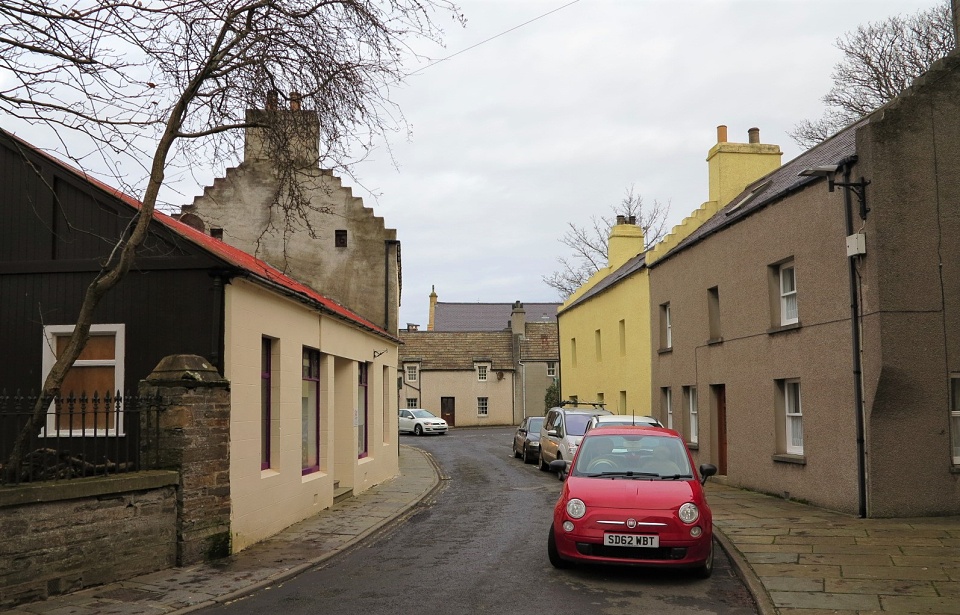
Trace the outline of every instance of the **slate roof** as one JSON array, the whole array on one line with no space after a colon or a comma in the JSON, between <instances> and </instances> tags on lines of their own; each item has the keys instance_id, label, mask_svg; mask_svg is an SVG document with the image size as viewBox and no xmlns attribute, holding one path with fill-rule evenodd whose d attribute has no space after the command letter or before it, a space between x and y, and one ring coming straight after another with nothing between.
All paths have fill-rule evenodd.
<instances>
[{"instance_id":1,"label":"slate roof","mask_svg":"<svg viewBox=\"0 0 960 615\"><path fill-rule=\"evenodd\" d=\"M503 331L445 332L430 331L400 332L400 338L403 344L400 348L400 361L419 360L421 371L438 370L473 370L475 359L490 361L494 371L514 370L512 355L512 333L508 330Z\"/></svg>"},{"instance_id":2,"label":"slate roof","mask_svg":"<svg viewBox=\"0 0 960 615\"><path fill-rule=\"evenodd\" d=\"M312 307L354 325L395 341L395 336L313 289L293 279L266 263L245 252L207 235L155 209L153 219L174 233L236 268L244 275L263 285L298 299ZM1 128L0 135L43 157L64 170L79 177L86 182L115 197L125 204L139 211L143 204L133 197L75 168Z\"/></svg>"},{"instance_id":3,"label":"slate roof","mask_svg":"<svg viewBox=\"0 0 960 615\"><path fill-rule=\"evenodd\" d=\"M650 265L651 268L718 231L740 220L822 178L811 176L799 176L800 171L819 166L841 164L856 155L856 131L870 120L867 116L751 184L739 195L733 199L662 257Z\"/></svg>"},{"instance_id":4,"label":"slate roof","mask_svg":"<svg viewBox=\"0 0 960 615\"><path fill-rule=\"evenodd\" d=\"M511 315L513 307L513 303L461 303L437 302L434 311L434 331L498 331L510 328ZM556 322L556 316L559 303L523 303L526 322Z\"/></svg>"}]
</instances>

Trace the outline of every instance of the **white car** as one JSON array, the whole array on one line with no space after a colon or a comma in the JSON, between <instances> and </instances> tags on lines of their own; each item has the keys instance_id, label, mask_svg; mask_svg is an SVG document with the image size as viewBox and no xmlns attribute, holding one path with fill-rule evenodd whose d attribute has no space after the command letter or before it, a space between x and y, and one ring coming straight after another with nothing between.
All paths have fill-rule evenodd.
<instances>
[{"instance_id":1,"label":"white car","mask_svg":"<svg viewBox=\"0 0 960 615\"><path fill-rule=\"evenodd\" d=\"M399 409L399 433L411 432L418 436L430 433L436 433L442 435L447 434L448 426L446 421L436 416L427 410L417 408Z\"/></svg>"},{"instance_id":2,"label":"white car","mask_svg":"<svg viewBox=\"0 0 960 615\"><path fill-rule=\"evenodd\" d=\"M643 415L602 415L592 417L585 428L585 433L594 427L607 426L630 426L628 425L642 426L663 427L660 421L651 416Z\"/></svg>"}]
</instances>

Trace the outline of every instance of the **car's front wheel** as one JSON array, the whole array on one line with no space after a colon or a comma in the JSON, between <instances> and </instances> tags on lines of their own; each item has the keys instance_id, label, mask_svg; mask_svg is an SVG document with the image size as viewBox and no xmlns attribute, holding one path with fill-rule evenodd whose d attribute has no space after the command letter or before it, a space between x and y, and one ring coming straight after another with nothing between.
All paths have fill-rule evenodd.
<instances>
[{"instance_id":1,"label":"car's front wheel","mask_svg":"<svg viewBox=\"0 0 960 615\"><path fill-rule=\"evenodd\" d=\"M523 456L521 452L517 450L515 441L512 446L513 446L513 454L514 458L520 458Z\"/></svg>"},{"instance_id":2,"label":"car's front wheel","mask_svg":"<svg viewBox=\"0 0 960 615\"><path fill-rule=\"evenodd\" d=\"M698 578L705 579L710 577L712 573L715 547L712 538L708 555L702 565L694 569L694 573Z\"/></svg>"},{"instance_id":3,"label":"car's front wheel","mask_svg":"<svg viewBox=\"0 0 960 615\"><path fill-rule=\"evenodd\" d=\"M542 453L542 449L541 448L541 453L539 457L539 468L540 470L545 472L549 471L549 466L545 461Z\"/></svg>"},{"instance_id":4,"label":"car's front wheel","mask_svg":"<svg viewBox=\"0 0 960 615\"><path fill-rule=\"evenodd\" d=\"M549 531L547 548L549 560L552 566L558 569L564 569L569 567L569 563L561 558L557 549L555 535L554 526L551 524Z\"/></svg>"},{"instance_id":5,"label":"car's front wheel","mask_svg":"<svg viewBox=\"0 0 960 615\"><path fill-rule=\"evenodd\" d=\"M534 460L533 456L528 447L524 447L522 458L524 463L527 464L532 463Z\"/></svg>"},{"instance_id":6,"label":"car's front wheel","mask_svg":"<svg viewBox=\"0 0 960 615\"><path fill-rule=\"evenodd\" d=\"M422 436L423 434L423 429L421 425L417 423L414 428L414 434L417 436Z\"/></svg>"}]
</instances>

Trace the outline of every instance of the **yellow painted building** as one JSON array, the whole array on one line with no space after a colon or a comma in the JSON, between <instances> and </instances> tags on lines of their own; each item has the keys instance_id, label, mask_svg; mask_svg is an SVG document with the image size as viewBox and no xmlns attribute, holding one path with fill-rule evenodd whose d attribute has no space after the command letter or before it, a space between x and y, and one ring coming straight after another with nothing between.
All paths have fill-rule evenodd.
<instances>
[{"instance_id":1,"label":"yellow painted building","mask_svg":"<svg viewBox=\"0 0 960 615\"><path fill-rule=\"evenodd\" d=\"M608 265L597 272L562 304L558 311L561 399L585 402L603 402L608 410L618 414L639 414L660 415L659 400L653 400L651 380L651 362L655 352L670 352L665 340L651 340L651 314L665 318L660 306L651 306L647 265L664 256L675 246L753 182L780 166L781 152L777 145L760 144L758 128L749 129L749 143L728 143L726 125L717 128L717 143L708 151L709 198L660 242L649 250L645 250L643 232L634 220L619 216L610 234L608 246Z\"/></svg>"}]
</instances>

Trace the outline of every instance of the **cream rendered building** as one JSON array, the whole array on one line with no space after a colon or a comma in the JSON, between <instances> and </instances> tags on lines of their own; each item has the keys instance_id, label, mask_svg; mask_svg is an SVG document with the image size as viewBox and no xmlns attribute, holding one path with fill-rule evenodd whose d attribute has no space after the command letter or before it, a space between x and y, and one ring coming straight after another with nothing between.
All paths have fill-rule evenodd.
<instances>
[{"instance_id":1,"label":"cream rendered building","mask_svg":"<svg viewBox=\"0 0 960 615\"><path fill-rule=\"evenodd\" d=\"M674 229L665 239L649 250L645 250L643 231L634 220L620 216L611 231L608 246L608 265L596 273L564 302L558 312L562 399L604 403L607 410L620 414L657 414L665 425L671 422L670 414L656 410L660 405L651 388L651 364L653 353L663 345L660 340L651 340L651 319L650 288L647 266L696 229L724 204L737 195L751 182L780 166L781 151L778 146L760 144L758 128L749 130L749 143L728 143L726 125L717 128L718 143L708 152L709 199ZM658 313L669 319L669 311L657 307Z\"/></svg>"},{"instance_id":2,"label":"cream rendered building","mask_svg":"<svg viewBox=\"0 0 960 615\"><path fill-rule=\"evenodd\" d=\"M396 366L398 345L376 329L355 326L341 318L314 310L291 298L285 297L243 280L235 280L225 288L225 377L231 381L231 448L230 481L232 505L232 548L234 553L332 505L336 495L361 492L398 474ZM315 401L306 389L315 382L318 392L318 456L316 467L304 468L305 409ZM271 367L269 428L264 428L261 391L265 360ZM304 380L304 351L313 352L319 361L317 379ZM270 344L270 359L263 357L264 344ZM366 383L360 383L361 369L366 375Z\"/></svg>"}]
</instances>

